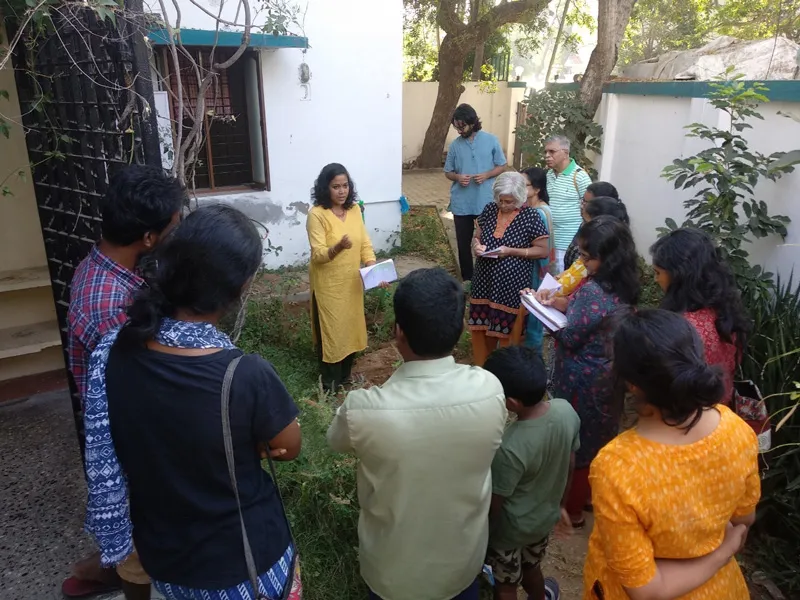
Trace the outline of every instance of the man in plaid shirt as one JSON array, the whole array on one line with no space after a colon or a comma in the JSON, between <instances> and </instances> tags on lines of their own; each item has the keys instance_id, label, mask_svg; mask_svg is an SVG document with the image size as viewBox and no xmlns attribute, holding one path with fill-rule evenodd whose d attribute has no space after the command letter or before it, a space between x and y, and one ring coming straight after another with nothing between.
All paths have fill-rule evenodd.
<instances>
[{"instance_id":1,"label":"man in plaid shirt","mask_svg":"<svg viewBox=\"0 0 800 600\"><path fill-rule=\"evenodd\" d=\"M68 317L69 326L68 345L69 367L81 397L85 397L88 380L88 363L92 352L104 335L125 322L127 308L132 302L135 294L144 284L144 280L135 272L141 256L149 252L179 222L181 209L186 198L184 189L178 181L165 175L161 168L133 165L117 174L110 183L109 189L100 203L102 215L102 239L77 268L71 282L71 296ZM114 570L101 568L99 552L73 566L74 576L63 582L62 591L68 597L79 597L118 589L119 578L127 600L150 600L150 580L144 572L135 553Z\"/></svg>"}]
</instances>

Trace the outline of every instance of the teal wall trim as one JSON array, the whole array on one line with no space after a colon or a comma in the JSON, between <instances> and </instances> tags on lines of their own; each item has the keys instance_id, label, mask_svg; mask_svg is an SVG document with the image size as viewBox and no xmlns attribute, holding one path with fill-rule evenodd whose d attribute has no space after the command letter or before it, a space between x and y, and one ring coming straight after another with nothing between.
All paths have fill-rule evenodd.
<instances>
[{"instance_id":1,"label":"teal wall trim","mask_svg":"<svg viewBox=\"0 0 800 600\"><path fill-rule=\"evenodd\" d=\"M523 81L508 81L507 84L508 88L525 88L527 87L527 83Z\"/></svg>"},{"instance_id":2,"label":"teal wall trim","mask_svg":"<svg viewBox=\"0 0 800 600\"><path fill-rule=\"evenodd\" d=\"M702 81L677 81L615 82L606 83L603 89L604 93L627 95L642 95L700 98L705 97L712 91L711 84L716 82ZM763 94L771 101L800 102L800 80L768 80L758 82L765 85L769 89ZM744 83L753 84L752 80Z\"/></svg>"},{"instance_id":3,"label":"teal wall trim","mask_svg":"<svg viewBox=\"0 0 800 600\"><path fill-rule=\"evenodd\" d=\"M624 95L659 96L698 98L707 97L711 90L712 81L612 81L605 84L602 92L606 93ZM764 95L771 101L800 102L800 80L766 80L758 82L765 85L769 89ZM578 83L568 82L570 83L547 83L547 88L556 91L571 91L580 89ZM750 84L754 81L747 81L745 83Z\"/></svg>"},{"instance_id":4,"label":"teal wall trim","mask_svg":"<svg viewBox=\"0 0 800 600\"><path fill-rule=\"evenodd\" d=\"M189 29L180 29L182 43L186 46L214 46L217 38L216 45L220 47L239 47L242 40L242 32L220 31L218 33L213 30ZM275 35L257 32L252 32L250 42L250 47L263 48L296 48L307 49L309 46L307 37ZM169 35L165 28L149 31L148 38L156 46L169 45Z\"/></svg>"}]
</instances>

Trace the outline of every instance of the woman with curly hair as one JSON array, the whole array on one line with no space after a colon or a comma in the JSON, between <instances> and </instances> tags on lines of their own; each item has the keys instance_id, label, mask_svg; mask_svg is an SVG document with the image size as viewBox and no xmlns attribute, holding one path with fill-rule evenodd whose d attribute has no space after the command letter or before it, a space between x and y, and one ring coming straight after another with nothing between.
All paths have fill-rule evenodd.
<instances>
[{"instance_id":1,"label":"woman with curly hair","mask_svg":"<svg viewBox=\"0 0 800 600\"><path fill-rule=\"evenodd\" d=\"M554 396L570 400L581 419L580 448L576 453L575 470L572 484L565 506L575 527L584 525L583 510L590 498L589 480L589 467L596 454L618 433L619 421L612 407L613 385L610 374L611 363L607 355L608 330L604 326L606 318L621 306L637 303L640 287L636 248L629 227L617 218L603 215L584 223L576 235L580 251L580 256L589 274L570 298L556 297L542 301L567 314L567 326L552 333L556 341L556 360L554 380Z\"/></svg>"},{"instance_id":2,"label":"woman with curly hair","mask_svg":"<svg viewBox=\"0 0 800 600\"><path fill-rule=\"evenodd\" d=\"M357 192L346 168L340 164L334 163L324 167L316 180L312 193L314 204L307 217L307 231L311 249L310 270L312 332L319 359L323 387L330 392L349 382L355 354L367 347L367 334L364 309L364 290L359 270L362 265L369 266L375 264L376 258L357 201Z\"/></svg>"},{"instance_id":3,"label":"woman with curly hair","mask_svg":"<svg viewBox=\"0 0 800 600\"><path fill-rule=\"evenodd\" d=\"M697 330L703 342L707 363L722 368L724 387L721 403L730 404L734 393L733 381L736 368L741 359L751 325L746 313L731 269L719 254L710 237L700 229L682 228L673 231L660 239L650 248L656 281L665 293L661 308L682 314Z\"/></svg>"}]
</instances>

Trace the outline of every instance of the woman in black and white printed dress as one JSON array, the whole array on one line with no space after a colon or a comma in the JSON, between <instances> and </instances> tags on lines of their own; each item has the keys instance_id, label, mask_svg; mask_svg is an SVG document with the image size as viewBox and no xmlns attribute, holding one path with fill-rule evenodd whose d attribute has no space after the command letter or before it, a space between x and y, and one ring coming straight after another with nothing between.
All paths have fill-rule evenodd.
<instances>
[{"instance_id":1,"label":"woman in black and white printed dress","mask_svg":"<svg viewBox=\"0 0 800 600\"><path fill-rule=\"evenodd\" d=\"M472 335L473 357L475 364L481 366L490 353L499 346L519 344L522 338L525 320L520 309L521 301L519 292L530 285L532 262L548 255L548 231L537 210L527 206L526 179L521 173L505 172L497 177L493 186L494 202L488 204L479 217L473 242L473 251L477 258L473 280L468 325ZM481 255L494 250L488 257Z\"/></svg>"}]
</instances>

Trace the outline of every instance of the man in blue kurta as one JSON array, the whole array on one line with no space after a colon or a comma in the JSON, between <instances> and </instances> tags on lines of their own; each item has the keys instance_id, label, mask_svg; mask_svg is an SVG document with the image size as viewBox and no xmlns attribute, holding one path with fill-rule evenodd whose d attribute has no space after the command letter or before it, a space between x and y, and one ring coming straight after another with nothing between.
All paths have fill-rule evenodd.
<instances>
[{"instance_id":1,"label":"man in blue kurta","mask_svg":"<svg viewBox=\"0 0 800 600\"><path fill-rule=\"evenodd\" d=\"M497 137L482 130L482 125L474 108L467 104L461 104L455 109L451 123L460 135L451 144L448 151L444 169L446 177L452 181L449 210L454 215L459 262L462 279L471 282L473 271L473 260L471 244L474 233L474 223L487 204L493 200L492 187L496 176L505 171L507 162Z\"/></svg>"}]
</instances>

